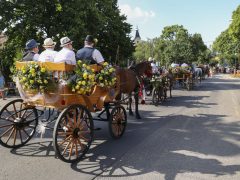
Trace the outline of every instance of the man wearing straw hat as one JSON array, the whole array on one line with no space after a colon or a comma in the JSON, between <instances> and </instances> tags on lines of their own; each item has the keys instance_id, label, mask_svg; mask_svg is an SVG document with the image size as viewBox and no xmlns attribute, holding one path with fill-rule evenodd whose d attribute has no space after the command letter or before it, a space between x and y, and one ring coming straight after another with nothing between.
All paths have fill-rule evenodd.
<instances>
[{"instance_id":1,"label":"man wearing straw hat","mask_svg":"<svg viewBox=\"0 0 240 180\"><path fill-rule=\"evenodd\" d=\"M50 38L48 38L44 40L44 42L43 46L45 49L40 55L38 61L43 62L49 61L52 62L54 61L54 58L57 52L58 51L54 51L54 50L56 43L57 42L55 42Z\"/></svg>"},{"instance_id":2,"label":"man wearing straw hat","mask_svg":"<svg viewBox=\"0 0 240 180\"><path fill-rule=\"evenodd\" d=\"M58 63L63 62L68 63L66 64L76 65L76 59L75 54L73 50L72 44L73 40L72 42L68 37L64 37L60 39L60 41L62 49L58 52L54 58L54 62Z\"/></svg>"}]
</instances>

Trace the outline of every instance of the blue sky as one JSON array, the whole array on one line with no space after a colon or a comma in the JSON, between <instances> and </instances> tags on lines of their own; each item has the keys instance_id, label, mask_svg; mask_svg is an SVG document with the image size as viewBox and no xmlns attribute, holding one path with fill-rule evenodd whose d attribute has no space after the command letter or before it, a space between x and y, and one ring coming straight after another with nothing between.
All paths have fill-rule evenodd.
<instances>
[{"instance_id":1,"label":"blue sky","mask_svg":"<svg viewBox=\"0 0 240 180\"><path fill-rule=\"evenodd\" d=\"M229 25L231 21L232 12L240 5L240 0L119 0L118 3L119 7L124 14L128 16L127 22L133 25L133 29L132 36L136 36L135 35L136 26L138 26L141 38L146 41L148 37L149 38L159 37L164 27L176 24L183 25L187 29L190 34L199 33L201 34L204 42L209 46L221 32L225 30Z\"/></svg>"}]
</instances>

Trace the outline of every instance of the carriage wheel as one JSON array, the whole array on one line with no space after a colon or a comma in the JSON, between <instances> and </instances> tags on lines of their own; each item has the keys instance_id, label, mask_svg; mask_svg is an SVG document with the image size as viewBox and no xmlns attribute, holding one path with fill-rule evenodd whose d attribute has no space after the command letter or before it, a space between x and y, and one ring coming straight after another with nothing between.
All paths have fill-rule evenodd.
<instances>
[{"instance_id":1,"label":"carriage wheel","mask_svg":"<svg viewBox=\"0 0 240 180\"><path fill-rule=\"evenodd\" d=\"M115 107L114 107L111 112L108 121L109 119L109 131L112 138L117 139L121 137L124 133L127 123L127 116L126 111L124 107L120 105L119 105Z\"/></svg>"},{"instance_id":2,"label":"carriage wheel","mask_svg":"<svg viewBox=\"0 0 240 180\"><path fill-rule=\"evenodd\" d=\"M159 95L159 91L158 88L154 88L152 92L152 102L155 106L156 105L158 104L160 99Z\"/></svg>"},{"instance_id":3,"label":"carriage wheel","mask_svg":"<svg viewBox=\"0 0 240 180\"><path fill-rule=\"evenodd\" d=\"M157 87L159 88L154 88L152 94L152 102L155 106L156 105L161 101L161 103L164 99L164 91L162 87Z\"/></svg>"},{"instance_id":4,"label":"carriage wheel","mask_svg":"<svg viewBox=\"0 0 240 180\"><path fill-rule=\"evenodd\" d=\"M93 120L91 114L87 108L81 105L71 105L63 110L59 116L57 120L54 128L53 137L53 144L56 155L62 160L69 163L76 162L80 160L86 153L90 147L93 140L93 128L94 130Z\"/></svg>"},{"instance_id":5,"label":"carriage wheel","mask_svg":"<svg viewBox=\"0 0 240 180\"><path fill-rule=\"evenodd\" d=\"M23 100L21 99L17 99L10 102L4 106L0 112L0 144L8 148L15 148L23 146L25 144L31 139L35 132L38 124L38 115L37 110L33 107L27 107L23 104Z\"/></svg>"}]
</instances>

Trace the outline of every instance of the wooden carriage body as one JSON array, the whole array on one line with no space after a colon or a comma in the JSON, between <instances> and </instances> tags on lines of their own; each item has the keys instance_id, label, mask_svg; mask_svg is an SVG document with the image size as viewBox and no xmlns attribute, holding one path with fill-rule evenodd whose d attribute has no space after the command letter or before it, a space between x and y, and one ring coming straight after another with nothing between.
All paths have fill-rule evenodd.
<instances>
[{"instance_id":1,"label":"wooden carriage body","mask_svg":"<svg viewBox=\"0 0 240 180\"><path fill-rule=\"evenodd\" d=\"M192 79L193 78L193 74L190 72L186 72L182 73L176 73L174 74L175 80L187 80L188 78Z\"/></svg>"},{"instance_id":2,"label":"wooden carriage body","mask_svg":"<svg viewBox=\"0 0 240 180\"><path fill-rule=\"evenodd\" d=\"M18 89L22 99L29 105L34 106L40 106L59 109L63 109L70 105L75 104L80 104L86 107L89 111L94 112L98 110L102 110L104 103L113 101L119 92L120 86L120 79L121 78L117 77L117 82L115 86L111 88L103 87L96 85L92 88L92 91L90 95L82 95L72 92L70 88L67 84L58 84L58 87L50 92L43 93L24 90L21 88L21 84L17 82ZM48 72L49 70L52 74L52 77L60 80L62 76L68 72L74 71L75 67L74 65L69 65L64 63L42 62L38 62L40 66L45 67ZM16 69L20 69L30 62L16 62ZM92 69L94 69L96 73L101 70L101 66L94 64L95 65L90 65Z\"/></svg>"}]
</instances>

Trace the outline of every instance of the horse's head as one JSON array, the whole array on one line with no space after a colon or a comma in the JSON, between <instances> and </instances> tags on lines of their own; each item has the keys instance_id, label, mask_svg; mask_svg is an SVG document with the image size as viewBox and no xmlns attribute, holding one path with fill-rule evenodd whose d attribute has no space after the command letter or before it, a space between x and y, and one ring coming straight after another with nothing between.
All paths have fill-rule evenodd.
<instances>
[{"instance_id":1,"label":"horse's head","mask_svg":"<svg viewBox=\"0 0 240 180\"><path fill-rule=\"evenodd\" d=\"M144 61L142 62L141 62L135 65L135 67L134 67L136 71L137 71L139 75L144 75L144 74L148 76L148 77L151 76L152 76L152 69L151 62L149 61Z\"/></svg>"}]
</instances>

